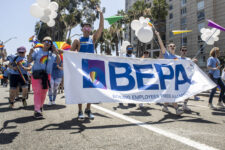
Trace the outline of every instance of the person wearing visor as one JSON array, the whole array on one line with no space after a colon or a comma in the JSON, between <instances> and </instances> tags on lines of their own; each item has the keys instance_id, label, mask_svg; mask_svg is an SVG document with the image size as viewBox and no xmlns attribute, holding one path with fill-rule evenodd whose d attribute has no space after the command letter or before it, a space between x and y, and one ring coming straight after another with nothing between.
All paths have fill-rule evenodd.
<instances>
[{"instance_id":1,"label":"person wearing visor","mask_svg":"<svg viewBox=\"0 0 225 150\"><path fill-rule=\"evenodd\" d=\"M90 23L86 23L82 24L82 28L83 36L79 39L75 39L72 45L71 50L72 51L74 51L86 53L94 53L95 48L94 46L97 41L100 37L104 28L104 19L103 14L100 8L98 6L97 9L98 13L99 11L100 17L100 21L98 30L95 33L92 37L90 36L92 32L92 28ZM91 119L94 119L94 116L91 111L91 104L87 104L87 106L85 110L85 114ZM78 115L78 119L83 119L84 117L82 109L82 104L78 104L78 110L79 108Z\"/></svg>"},{"instance_id":2,"label":"person wearing visor","mask_svg":"<svg viewBox=\"0 0 225 150\"><path fill-rule=\"evenodd\" d=\"M132 45L128 45L126 49L126 53L125 57L129 57L134 58L136 57L133 55L133 46Z\"/></svg>"},{"instance_id":3,"label":"person wearing visor","mask_svg":"<svg viewBox=\"0 0 225 150\"><path fill-rule=\"evenodd\" d=\"M43 118L42 109L43 111L43 106L47 93L50 83L51 76L53 64L56 58L56 63L59 64L61 60L59 54L58 56L58 51L53 44L51 37L45 37L43 40L44 47L42 48L35 49L31 49L28 56L28 59L30 63L34 61L34 63L32 69L32 77L31 75L32 88L34 92L34 118Z\"/></svg>"},{"instance_id":4,"label":"person wearing visor","mask_svg":"<svg viewBox=\"0 0 225 150\"><path fill-rule=\"evenodd\" d=\"M21 86L22 88L22 102L24 107L28 106L27 105L26 99L28 90L27 82L28 80L27 71L29 71L31 70L31 66L29 62L28 63L25 53L26 55L26 48L22 46L17 49L17 55L13 56L12 57L10 60L9 67L12 69L10 77L10 94L9 98L10 102L10 106L8 107L13 108L14 106L14 101L17 94L18 87Z\"/></svg>"},{"instance_id":5,"label":"person wearing visor","mask_svg":"<svg viewBox=\"0 0 225 150\"><path fill-rule=\"evenodd\" d=\"M176 55L175 56L176 46L174 43L169 43L167 49L165 47L160 36L159 32L155 31L155 33L158 39L160 47L161 52L165 60L166 59L173 59L175 60L180 59L180 56ZM176 115L180 115L183 114L183 110L180 110L178 104L176 103L172 103L173 106L176 112ZM164 103L162 110L163 112L170 113L170 110L169 112L168 107L169 103Z\"/></svg>"}]
</instances>

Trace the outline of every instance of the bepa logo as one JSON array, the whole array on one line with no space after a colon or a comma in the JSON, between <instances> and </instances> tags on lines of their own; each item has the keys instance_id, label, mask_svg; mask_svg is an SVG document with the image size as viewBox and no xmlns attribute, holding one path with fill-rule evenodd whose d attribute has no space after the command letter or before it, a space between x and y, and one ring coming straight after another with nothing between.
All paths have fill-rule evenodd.
<instances>
[{"instance_id":1,"label":"bepa logo","mask_svg":"<svg viewBox=\"0 0 225 150\"><path fill-rule=\"evenodd\" d=\"M179 64L175 65L175 70L171 65L161 64L149 64L141 65L133 64L133 67L136 73L136 79L135 81L135 77L131 75L132 69L129 63L108 62L109 70L109 75L111 90L118 91L128 91L134 89L136 83L139 90L166 90L166 85L165 81L168 80L173 80L175 77L175 90L179 90L179 85L186 84L186 83L191 84L191 80L189 79L183 66L183 65ZM83 59L82 62L82 68L83 70L86 74L86 76L83 76L83 88L96 88L107 89L105 77L105 62L103 61L95 60ZM155 84L147 85L144 84L144 79L152 79L154 78L158 78L159 80L159 84ZM142 74L141 69L154 69L154 67L157 72L158 76L155 76L155 74L147 73L143 73ZM121 78L125 78L129 81L127 85L118 85L117 80L117 79ZM125 73L116 73L116 68L119 69L125 69ZM169 74L163 74L163 68L165 68L169 69ZM181 75L181 77L179 80L179 75Z\"/></svg>"}]
</instances>

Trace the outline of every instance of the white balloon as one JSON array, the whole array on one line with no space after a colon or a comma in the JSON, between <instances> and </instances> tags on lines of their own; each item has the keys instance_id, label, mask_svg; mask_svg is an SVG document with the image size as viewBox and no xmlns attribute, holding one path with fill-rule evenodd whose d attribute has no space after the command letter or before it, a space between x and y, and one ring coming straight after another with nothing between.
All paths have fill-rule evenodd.
<instances>
[{"instance_id":1,"label":"white balloon","mask_svg":"<svg viewBox=\"0 0 225 150\"><path fill-rule=\"evenodd\" d=\"M30 8L30 12L33 17L40 18L43 16L44 16L44 9L40 7L37 3L33 3L35 4L32 4Z\"/></svg>"},{"instance_id":2,"label":"white balloon","mask_svg":"<svg viewBox=\"0 0 225 150\"><path fill-rule=\"evenodd\" d=\"M59 7L58 3L54 2L52 2L49 4L49 8L52 10L57 11Z\"/></svg>"},{"instance_id":3,"label":"white balloon","mask_svg":"<svg viewBox=\"0 0 225 150\"><path fill-rule=\"evenodd\" d=\"M55 20L51 19L53 20L51 20L46 24L50 27L56 26L55 25Z\"/></svg>"},{"instance_id":4,"label":"white balloon","mask_svg":"<svg viewBox=\"0 0 225 150\"><path fill-rule=\"evenodd\" d=\"M47 16L51 15L51 9L50 8L46 8L45 10L44 8L44 15Z\"/></svg>"},{"instance_id":5,"label":"white balloon","mask_svg":"<svg viewBox=\"0 0 225 150\"><path fill-rule=\"evenodd\" d=\"M143 22L142 26L145 27L149 26L148 25L148 23L147 22Z\"/></svg>"},{"instance_id":6,"label":"white balloon","mask_svg":"<svg viewBox=\"0 0 225 150\"><path fill-rule=\"evenodd\" d=\"M48 23L50 21L50 17L48 16L43 16L40 20L45 23Z\"/></svg>"},{"instance_id":7,"label":"white balloon","mask_svg":"<svg viewBox=\"0 0 225 150\"><path fill-rule=\"evenodd\" d=\"M54 11L51 11L51 13L50 18L55 19L56 18L58 14Z\"/></svg>"},{"instance_id":8,"label":"white balloon","mask_svg":"<svg viewBox=\"0 0 225 150\"><path fill-rule=\"evenodd\" d=\"M152 29L150 29L146 27L142 28L137 32L137 34L139 36L137 36L140 41L144 43L146 43L150 42L153 38L153 33Z\"/></svg>"},{"instance_id":9,"label":"white balloon","mask_svg":"<svg viewBox=\"0 0 225 150\"><path fill-rule=\"evenodd\" d=\"M214 41L219 41L219 37L215 36L217 37L213 37L214 39Z\"/></svg>"},{"instance_id":10,"label":"white balloon","mask_svg":"<svg viewBox=\"0 0 225 150\"><path fill-rule=\"evenodd\" d=\"M146 20L145 19L143 16L139 18L140 23L142 23Z\"/></svg>"},{"instance_id":11,"label":"white balloon","mask_svg":"<svg viewBox=\"0 0 225 150\"><path fill-rule=\"evenodd\" d=\"M202 33L204 33L206 29L207 28L203 28L199 31Z\"/></svg>"},{"instance_id":12,"label":"white balloon","mask_svg":"<svg viewBox=\"0 0 225 150\"><path fill-rule=\"evenodd\" d=\"M207 37L205 34L202 34L201 37L202 41L206 41Z\"/></svg>"},{"instance_id":13,"label":"white balloon","mask_svg":"<svg viewBox=\"0 0 225 150\"><path fill-rule=\"evenodd\" d=\"M211 31L214 37L215 36L219 36L220 34L220 30L216 29L217 28L212 28Z\"/></svg>"},{"instance_id":14,"label":"white balloon","mask_svg":"<svg viewBox=\"0 0 225 150\"><path fill-rule=\"evenodd\" d=\"M139 20L133 20L131 23L131 28L136 31L137 30L139 30L142 26L142 25Z\"/></svg>"},{"instance_id":15,"label":"white balloon","mask_svg":"<svg viewBox=\"0 0 225 150\"><path fill-rule=\"evenodd\" d=\"M210 38L207 42L208 45L213 45L214 43L214 39L212 38Z\"/></svg>"},{"instance_id":16,"label":"white balloon","mask_svg":"<svg viewBox=\"0 0 225 150\"><path fill-rule=\"evenodd\" d=\"M39 5L39 6L43 8L47 8L49 6L50 2L50 0L37 0L37 2Z\"/></svg>"}]
</instances>

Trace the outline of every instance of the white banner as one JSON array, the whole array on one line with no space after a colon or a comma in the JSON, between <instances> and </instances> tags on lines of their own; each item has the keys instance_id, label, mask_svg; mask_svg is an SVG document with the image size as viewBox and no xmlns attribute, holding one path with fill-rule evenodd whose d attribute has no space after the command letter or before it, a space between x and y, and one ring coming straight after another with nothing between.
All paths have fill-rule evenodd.
<instances>
[{"instance_id":1,"label":"white banner","mask_svg":"<svg viewBox=\"0 0 225 150\"><path fill-rule=\"evenodd\" d=\"M191 61L185 60L154 59L146 59L129 58L105 56L83 53L78 53L67 51L64 54L64 80L66 103L69 104L94 103L106 102L137 103L175 102L184 101L184 100L201 92L214 88L216 85L196 64Z\"/></svg>"}]
</instances>

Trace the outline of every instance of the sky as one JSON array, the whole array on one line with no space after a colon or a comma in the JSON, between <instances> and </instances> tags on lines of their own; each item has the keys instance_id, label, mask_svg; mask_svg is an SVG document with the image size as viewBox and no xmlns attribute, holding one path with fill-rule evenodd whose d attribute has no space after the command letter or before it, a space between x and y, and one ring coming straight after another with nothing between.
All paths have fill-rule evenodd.
<instances>
[{"instance_id":1,"label":"sky","mask_svg":"<svg viewBox=\"0 0 225 150\"><path fill-rule=\"evenodd\" d=\"M39 21L38 19L31 16L30 11L30 6L37 1L34 0L2 0L0 7L0 19L1 17L0 26L0 40L4 42L9 39L14 38L4 45L6 49L8 54L14 54L16 53L16 49L21 46L25 46L26 47L28 52L31 47L31 43L28 42L29 37L30 37L35 34L34 29L35 24ZM112 16L116 14L118 10L125 9L125 0L101 0L101 7L105 7L106 11L104 15L105 18L108 17ZM76 26L72 31L71 35L77 34L81 34L80 26ZM95 23L94 28L97 29L99 23L98 19ZM106 20L105 22L105 28L111 27L110 26ZM71 39L73 40L76 36L75 37Z\"/></svg>"}]
</instances>

